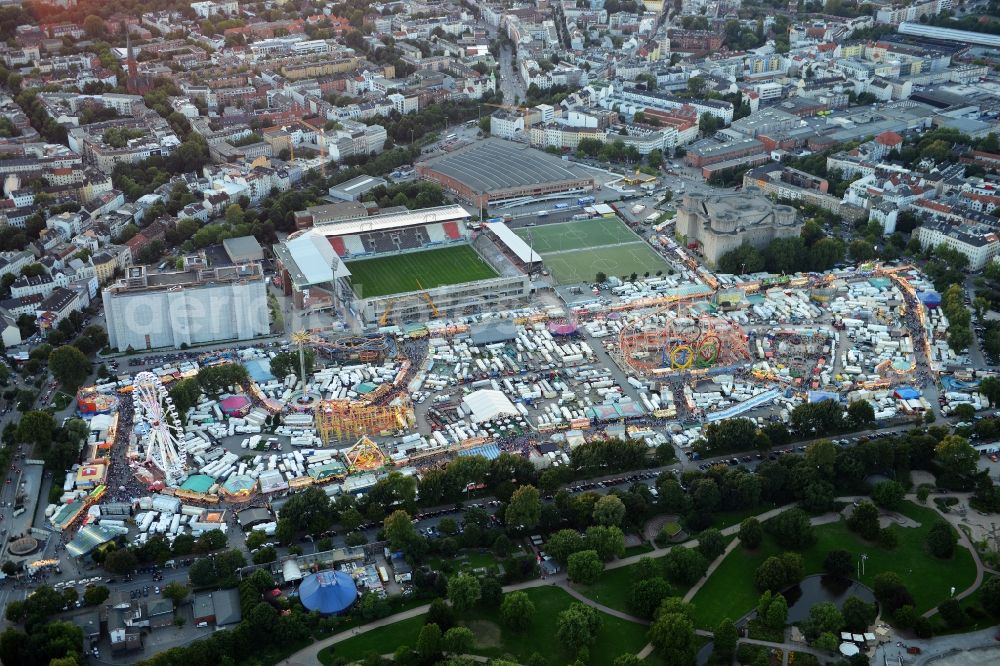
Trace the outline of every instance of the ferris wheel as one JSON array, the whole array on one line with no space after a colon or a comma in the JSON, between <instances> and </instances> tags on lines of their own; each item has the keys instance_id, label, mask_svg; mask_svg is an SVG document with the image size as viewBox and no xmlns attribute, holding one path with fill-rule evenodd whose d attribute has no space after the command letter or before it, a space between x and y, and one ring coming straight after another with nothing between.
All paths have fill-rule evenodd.
<instances>
[{"instance_id":1,"label":"ferris wheel","mask_svg":"<svg viewBox=\"0 0 1000 666\"><path fill-rule=\"evenodd\" d=\"M157 376L150 372L140 372L134 377L132 395L133 399L135 431L139 434L145 433L145 459L161 470L165 476L167 484L172 486L179 485L187 476L187 451L181 428L181 422L171 398Z\"/></svg>"}]
</instances>

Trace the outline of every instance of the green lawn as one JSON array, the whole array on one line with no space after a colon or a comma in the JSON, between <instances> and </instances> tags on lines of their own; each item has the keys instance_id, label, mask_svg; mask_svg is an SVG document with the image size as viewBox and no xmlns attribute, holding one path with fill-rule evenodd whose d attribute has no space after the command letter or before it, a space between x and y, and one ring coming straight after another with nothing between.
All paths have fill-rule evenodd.
<instances>
[{"instance_id":1,"label":"green lawn","mask_svg":"<svg viewBox=\"0 0 1000 666\"><path fill-rule=\"evenodd\" d=\"M992 615L983 609L980 598L981 588L969 596L960 601L960 605L966 612L968 623L961 627L950 627L938 613L931 617L931 621L935 635L944 634L972 632L997 625L999 618ZM995 576L985 575L983 583Z\"/></svg>"},{"instance_id":2,"label":"green lawn","mask_svg":"<svg viewBox=\"0 0 1000 666\"><path fill-rule=\"evenodd\" d=\"M870 586L875 575L884 571L894 571L902 577L915 600L918 612L923 613L947 598L953 585L957 591L966 589L975 580L975 567L971 555L963 548L958 548L952 560L938 560L925 551L925 536L938 516L934 511L906 502L900 512L922 524L917 528L892 527L898 538L898 547L889 551L865 542L848 530L843 522L816 527L817 543L803 554L805 574L821 573L823 559L830 550L843 549L858 555L865 553L869 555L861 582ZM739 547L730 554L692 600L698 627L711 629L725 617L736 619L753 608L759 595L752 582L754 571L768 556L780 553L781 549L767 537L757 551L751 552Z\"/></svg>"},{"instance_id":3,"label":"green lawn","mask_svg":"<svg viewBox=\"0 0 1000 666\"><path fill-rule=\"evenodd\" d=\"M597 272L628 278L633 272L642 275L647 272L651 274L668 269L665 261L645 242L617 218L596 218L588 220L564 222L516 229L515 233L532 245L533 249L541 255L545 266L560 284L571 284L593 281Z\"/></svg>"},{"instance_id":4,"label":"green lawn","mask_svg":"<svg viewBox=\"0 0 1000 666\"><path fill-rule=\"evenodd\" d=\"M516 228L515 233L531 244L535 251L542 254L635 242L640 240L631 230L616 218L596 218L588 220L563 222L531 227Z\"/></svg>"},{"instance_id":5,"label":"green lawn","mask_svg":"<svg viewBox=\"0 0 1000 666\"><path fill-rule=\"evenodd\" d=\"M496 573L496 568L499 563L496 557L491 552L461 551L446 562L439 557L429 558L428 564L432 570L450 572L470 572L478 568L483 568L492 573ZM517 554L521 549L515 549L513 554Z\"/></svg>"},{"instance_id":6,"label":"green lawn","mask_svg":"<svg viewBox=\"0 0 1000 666\"><path fill-rule=\"evenodd\" d=\"M555 642L557 615L574 601L568 593L556 587L542 587L525 590L536 608L533 624L525 634L511 635L499 628L497 617L499 611L478 609L466 615L462 622L476 633L477 643L473 653L493 658L508 654L523 664L535 651L547 657L553 665L564 663L572 659ZM322 664L330 664L334 656L354 660L362 659L370 652L385 654L393 652L397 646L404 644L414 646L424 620L421 616L376 629L325 649L319 655ZM592 664L611 664L615 657L626 652L637 653L647 642L647 627L605 615L603 626L590 650Z\"/></svg>"},{"instance_id":7,"label":"green lawn","mask_svg":"<svg viewBox=\"0 0 1000 666\"><path fill-rule=\"evenodd\" d=\"M577 589L588 598L611 608L625 612L630 612L627 602L631 587L636 580L637 563L614 569L606 570L596 584L588 586L576 585ZM671 583L672 595L677 596L684 596L691 587L681 586ZM734 537L726 537L726 544ZM658 562L664 558L655 558Z\"/></svg>"},{"instance_id":8,"label":"green lawn","mask_svg":"<svg viewBox=\"0 0 1000 666\"><path fill-rule=\"evenodd\" d=\"M627 244L607 247L599 247L549 254L542 253L543 264L560 284L572 284L594 281L597 273L602 272L609 276L617 276L627 279L633 272L640 276L646 273L653 275L658 271L666 272L668 265L644 240Z\"/></svg>"},{"instance_id":9,"label":"green lawn","mask_svg":"<svg viewBox=\"0 0 1000 666\"><path fill-rule=\"evenodd\" d=\"M425 616L421 615L373 630L321 650L319 654L320 663L327 664L332 662L333 657L342 657L350 661L361 660L369 653L385 654L392 653L396 646L403 644L415 645L418 634L424 623Z\"/></svg>"},{"instance_id":10,"label":"green lawn","mask_svg":"<svg viewBox=\"0 0 1000 666\"><path fill-rule=\"evenodd\" d=\"M345 262L352 275L351 282L355 293L364 298L416 291L495 277L497 273L468 244L381 257Z\"/></svg>"},{"instance_id":11,"label":"green lawn","mask_svg":"<svg viewBox=\"0 0 1000 666\"><path fill-rule=\"evenodd\" d=\"M61 391L57 391L52 398L51 407L56 411L61 411L70 405L74 399L73 397Z\"/></svg>"}]
</instances>

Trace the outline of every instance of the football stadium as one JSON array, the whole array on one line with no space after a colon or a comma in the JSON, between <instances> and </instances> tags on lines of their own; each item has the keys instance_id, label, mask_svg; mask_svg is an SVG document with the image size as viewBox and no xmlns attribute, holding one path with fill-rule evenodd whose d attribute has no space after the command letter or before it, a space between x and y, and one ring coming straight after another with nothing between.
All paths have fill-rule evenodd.
<instances>
[{"instance_id":1,"label":"football stadium","mask_svg":"<svg viewBox=\"0 0 1000 666\"><path fill-rule=\"evenodd\" d=\"M294 233L273 248L278 266L276 281L298 308L308 310L335 309L358 327L416 322L440 317L479 312L486 308L519 302L529 295L531 287L527 272L517 265L516 255L524 250L516 236L513 251L492 235L468 228L469 215L461 206L449 205L418 210L378 215L332 223Z\"/></svg>"}]
</instances>

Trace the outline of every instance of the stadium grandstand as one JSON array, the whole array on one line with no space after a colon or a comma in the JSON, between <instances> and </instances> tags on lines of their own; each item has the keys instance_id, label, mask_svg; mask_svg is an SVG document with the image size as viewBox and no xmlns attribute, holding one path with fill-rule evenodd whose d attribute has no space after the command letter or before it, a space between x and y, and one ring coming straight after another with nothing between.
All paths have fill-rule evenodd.
<instances>
[{"instance_id":1,"label":"stadium grandstand","mask_svg":"<svg viewBox=\"0 0 1000 666\"><path fill-rule=\"evenodd\" d=\"M522 301L530 292L530 281L525 271L531 265L517 258L526 248L513 248L498 234L484 233L469 223L469 213L459 205L449 205L341 221L293 233L285 241L273 247L278 266L275 282L291 297L296 308L307 310L335 309L357 329L373 324L404 323L483 310L483 306Z\"/></svg>"}]
</instances>

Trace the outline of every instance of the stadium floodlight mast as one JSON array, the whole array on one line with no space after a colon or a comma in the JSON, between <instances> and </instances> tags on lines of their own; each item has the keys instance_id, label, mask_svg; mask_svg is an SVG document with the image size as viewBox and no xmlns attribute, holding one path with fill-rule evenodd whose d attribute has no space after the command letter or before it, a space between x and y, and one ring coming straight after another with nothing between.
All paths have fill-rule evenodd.
<instances>
[{"instance_id":1,"label":"stadium floodlight mast","mask_svg":"<svg viewBox=\"0 0 1000 666\"><path fill-rule=\"evenodd\" d=\"M132 394L135 424L144 423L148 428L145 444L146 462L151 463L164 474L167 485L176 486L183 482L187 475L187 448L181 431L180 420L171 398L157 375L144 370L134 377Z\"/></svg>"}]
</instances>

